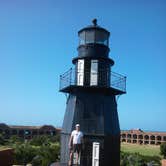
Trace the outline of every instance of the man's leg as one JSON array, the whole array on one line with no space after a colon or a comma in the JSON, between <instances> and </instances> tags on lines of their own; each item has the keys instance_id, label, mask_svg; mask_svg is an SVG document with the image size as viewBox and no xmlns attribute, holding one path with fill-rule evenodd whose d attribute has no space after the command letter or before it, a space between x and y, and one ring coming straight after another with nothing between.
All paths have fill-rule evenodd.
<instances>
[{"instance_id":1,"label":"man's leg","mask_svg":"<svg viewBox=\"0 0 166 166\"><path fill-rule=\"evenodd\" d=\"M73 150L74 149L70 150L69 163L68 162L69 166L73 164Z\"/></svg>"},{"instance_id":2,"label":"man's leg","mask_svg":"<svg viewBox=\"0 0 166 166\"><path fill-rule=\"evenodd\" d=\"M76 150L76 164L78 164L79 154L78 150L77 152Z\"/></svg>"},{"instance_id":3,"label":"man's leg","mask_svg":"<svg viewBox=\"0 0 166 166\"><path fill-rule=\"evenodd\" d=\"M76 157L76 162L78 165L79 156L80 158L81 149L81 145L79 145L77 146Z\"/></svg>"}]
</instances>

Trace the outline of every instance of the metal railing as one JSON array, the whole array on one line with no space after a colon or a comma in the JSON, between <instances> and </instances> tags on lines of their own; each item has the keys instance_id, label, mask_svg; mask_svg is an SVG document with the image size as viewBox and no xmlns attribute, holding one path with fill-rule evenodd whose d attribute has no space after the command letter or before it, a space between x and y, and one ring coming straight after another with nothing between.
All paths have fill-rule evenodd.
<instances>
[{"instance_id":1,"label":"metal railing","mask_svg":"<svg viewBox=\"0 0 166 166\"><path fill-rule=\"evenodd\" d=\"M98 71L98 82L96 86L99 87L107 87L112 88L116 90L118 90L124 93L126 92L126 77L120 74L116 73L112 71L111 72L108 70L101 70L103 71ZM76 68L70 68L68 71L61 75L60 76L60 85L59 89L62 90L68 87L73 85L74 86L80 86L77 83L77 73L75 69ZM84 77L89 77L90 77L91 72L84 71ZM88 87L92 86L90 85L85 84L82 86ZM85 78L84 78L84 82L85 82ZM87 81L87 78L86 79Z\"/></svg>"},{"instance_id":2,"label":"metal railing","mask_svg":"<svg viewBox=\"0 0 166 166\"><path fill-rule=\"evenodd\" d=\"M115 89L122 90L120 91L126 92L126 76L124 76L120 74L116 73L112 71L111 70L111 75L110 86Z\"/></svg>"},{"instance_id":3,"label":"metal railing","mask_svg":"<svg viewBox=\"0 0 166 166\"><path fill-rule=\"evenodd\" d=\"M61 75L60 76L60 85L59 83L60 87L59 88L60 90L65 88L71 85L75 85L75 70L71 68L68 70L68 71Z\"/></svg>"}]
</instances>

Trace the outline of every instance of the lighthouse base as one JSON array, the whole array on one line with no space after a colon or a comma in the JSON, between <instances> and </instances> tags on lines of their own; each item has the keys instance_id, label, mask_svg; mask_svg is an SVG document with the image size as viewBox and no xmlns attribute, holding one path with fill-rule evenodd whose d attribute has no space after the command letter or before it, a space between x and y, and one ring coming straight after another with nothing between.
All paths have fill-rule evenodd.
<instances>
[{"instance_id":1,"label":"lighthouse base","mask_svg":"<svg viewBox=\"0 0 166 166\"><path fill-rule=\"evenodd\" d=\"M81 92L81 93L70 94L67 101L67 105L61 133L61 164L67 164L69 160L69 150L68 145L70 137L71 132L75 129L75 125L78 123L80 124L81 130L84 134L84 139L83 148L81 153L80 164L82 166L92 166L92 148L94 142L98 142L100 144L99 151L99 166L120 166L120 133L118 117L116 100L114 95L106 95L97 93L93 93L84 92L86 93Z\"/></svg>"}]
</instances>

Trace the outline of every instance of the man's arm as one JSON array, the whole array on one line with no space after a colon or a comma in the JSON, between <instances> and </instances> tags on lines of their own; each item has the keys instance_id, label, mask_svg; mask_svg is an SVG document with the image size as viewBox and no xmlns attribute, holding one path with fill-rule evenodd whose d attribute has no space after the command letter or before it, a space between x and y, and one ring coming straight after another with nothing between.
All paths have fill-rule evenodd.
<instances>
[{"instance_id":1,"label":"man's arm","mask_svg":"<svg viewBox=\"0 0 166 166\"><path fill-rule=\"evenodd\" d=\"M68 143L70 149L72 145L73 135L71 134L69 141L69 145Z\"/></svg>"}]
</instances>

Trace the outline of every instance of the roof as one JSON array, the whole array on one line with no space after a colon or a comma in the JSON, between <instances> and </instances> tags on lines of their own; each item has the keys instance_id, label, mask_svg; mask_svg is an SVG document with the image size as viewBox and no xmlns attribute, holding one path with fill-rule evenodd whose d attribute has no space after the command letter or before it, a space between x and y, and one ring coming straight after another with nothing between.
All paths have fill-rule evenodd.
<instances>
[{"instance_id":1,"label":"roof","mask_svg":"<svg viewBox=\"0 0 166 166\"><path fill-rule=\"evenodd\" d=\"M87 30L93 30L91 29L95 30L106 31L104 32L108 33L109 36L110 32L106 30L107 29L101 27L97 25L98 26L90 25L86 27L85 27L78 31L78 33L82 33L80 32Z\"/></svg>"},{"instance_id":2,"label":"roof","mask_svg":"<svg viewBox=\"0 0 166 166\"><path fill-rule=\"evenodd\" d=\"M95 20L92 20L93 25L88 25L90 26L85 27L78 31L78 33L79 33L85 30L89 30L94 29L104 31L107 33L108 33L108 35L111 33L104 28L98 25L97 24L97 19L93 19Z\"/></svg>"},{"instance_id":3,"label":"roof","mask_svg":"<svg viewBox=\"0 0 166 166\"><path fill-rule=\"evenodd\" d=\"M141 133L139 134L145 134L158 135L164 135L165 137L166 133L166 132L156 131L144 131L140 129L132 129L130 130L121 130L122 133L129 133L132 134L130 133L135 134Z\"/></svg>"},{"instance_id":4,"label":"roof","mask_svg":"<svg viewBox=\"0 0 166 166\"><path fill-rule=\"evenodd\" d=\"M10 128L15 129L39 129L43 126L21 126L17 125L19 126L15 125L9 125Z\"/></svg>"},{"instance_id":5,"label":"roof","mask_svg":"<svg viewBox=\"0 0 166 166\"><path fill-rule=\"evenodd\" d=\"M53 130L57 130L56 129L54 126L50 125L34 126L30 126L18 125L7 125L4 123L0 123L0 127L3 128L1 127L5 128L16 129L22 129L33 130L37 129L35 130L44 129L42 130L46 129L49 130L49 129Z\"/></svg>"}]
</instances>

